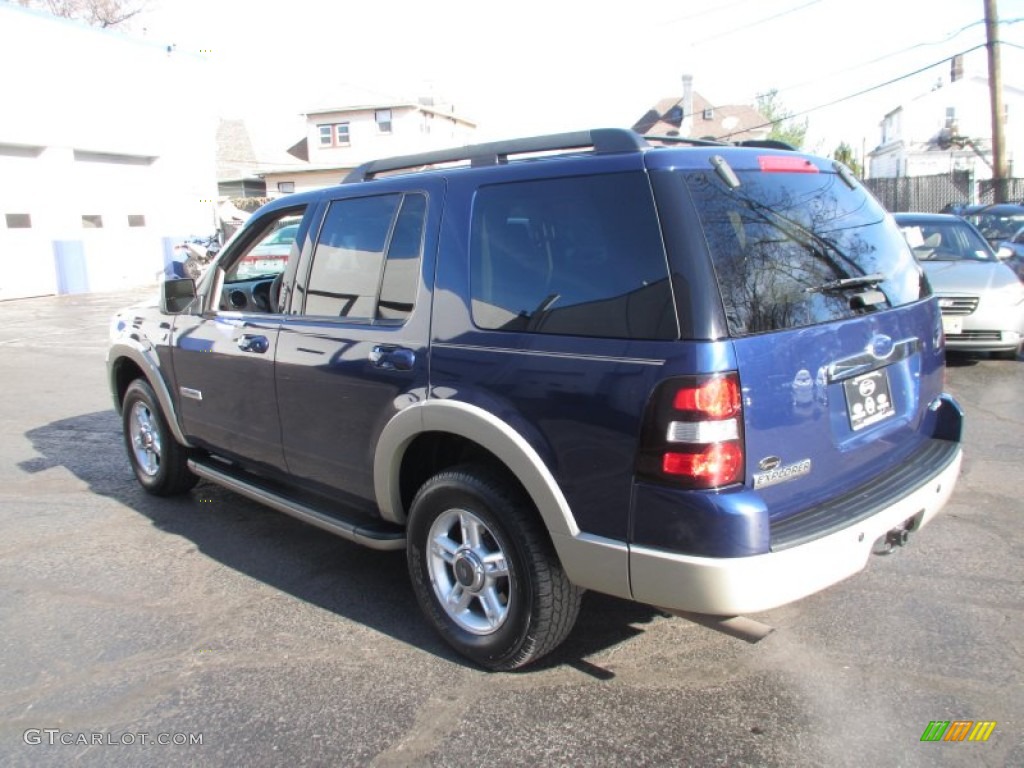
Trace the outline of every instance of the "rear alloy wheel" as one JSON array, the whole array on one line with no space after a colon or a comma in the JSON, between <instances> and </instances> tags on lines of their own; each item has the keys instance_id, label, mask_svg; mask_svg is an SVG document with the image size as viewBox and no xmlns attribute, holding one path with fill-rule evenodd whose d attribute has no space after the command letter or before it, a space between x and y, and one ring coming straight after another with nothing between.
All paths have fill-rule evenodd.
<instances>
[{"instance_id":1,"label":"rear alloy wheel","mask_svg":"<svg viewBox=\"0 0 1024 768\"><path fill-rule=\"evenodd\" d=\"M174 438L161 411L154 393L148 382L137 378L127 387L122 406L123 432L129 458L139 483L150 493L161 496L175 495L190 490L199 480L188 468L186 450Z\"/></svg>"},{"instance_id":2,"label":"rear alloy wheel","mask_svg":"<svg viewBox=\"0 0 1024 768\"><path fill-rule=\"evenodd\" d=\"M412 504L409 517L407 559L414 589L421 608L445 640L461 654L491 670L511 670L532 662L557 647L570 632L577 616L582 592L568 581L550 542L532 507L495 475L475 467L462 467L436 475L421 488Z\"/></svg>"}]
</instances>

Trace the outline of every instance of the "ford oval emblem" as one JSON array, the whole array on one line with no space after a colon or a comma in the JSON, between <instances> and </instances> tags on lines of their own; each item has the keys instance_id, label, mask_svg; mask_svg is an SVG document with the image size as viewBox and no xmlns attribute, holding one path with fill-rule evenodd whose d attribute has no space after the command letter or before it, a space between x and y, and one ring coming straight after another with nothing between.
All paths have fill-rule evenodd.
<instances>
[{"instance_id":1,"label":"ford oval emblem","mask_svg":"<svg viewBox=\"0 0 1024 768\"><path fill-rule=\"evenodd\" d=\"M759 460L758 467L763 471L769 471L778 468L781 464L781 458L776 456L769 456Z\"/></svg>"},{"instance_id":2,"label":"ford oval emblem","mask_svg":"<svg viewBox=\"0 0 1024 768\"><path fill-rule=\"evenodd\" d=\"M873 357L880 360L888 358L892 353L894 349L894 345L893 340L889 336L882 334L878 334L873 337L869 346L869 350Z\"/></svg>"}]
</instances>

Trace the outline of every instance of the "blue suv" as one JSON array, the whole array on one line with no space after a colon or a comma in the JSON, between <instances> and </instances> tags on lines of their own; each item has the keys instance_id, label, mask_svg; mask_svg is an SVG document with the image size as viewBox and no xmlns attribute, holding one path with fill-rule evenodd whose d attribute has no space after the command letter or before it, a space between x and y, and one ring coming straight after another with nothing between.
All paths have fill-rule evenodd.
<instances>
[{"instance_id":1,"label":"blue suv","mask_svg":"<svg viewBox=\"0 0 1024 768\"><path fill-rule=\"evenodd\" d=\"M863 569L870 553L901 544L935 515L954 490L961 461L962 410L943 390L944 344L941 316L926 279L890 216L840 163L774 147L646 139L629 131L605 129L473 146L370 162L337 186L271 201L250 218L200 280L168 280L157 306L128 308L115 318L107 368L131 463L141 486L158 496L186 492L200 479L217 483L355 542L381 550L405 548L413 588L424 613L450 645L487 669L515 669L551 651L569 634L585 588L675 611L728 616L773 608L825 588ZM250 258L287 229L294 237L287 256L269 261Z\"/></svg>"}]
</instances>

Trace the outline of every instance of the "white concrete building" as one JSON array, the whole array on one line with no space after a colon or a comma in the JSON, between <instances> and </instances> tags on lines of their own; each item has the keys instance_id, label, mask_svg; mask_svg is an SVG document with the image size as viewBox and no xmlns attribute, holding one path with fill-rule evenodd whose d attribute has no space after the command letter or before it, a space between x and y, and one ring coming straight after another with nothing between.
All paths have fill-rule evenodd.
<instances>
[{"instance_id":1,"label":"white concrete building","mask_svg":"<svg viewBox=\"0 0 1024 768\"><path fill-rule=\"evenodd\" d=\"M193 55L4 3L0 5L0 71L4 72L3 107L0 132L0 299L59 293L111 290L153 283L166 264L175 243L190 234L205 234L214 230L215 166L215 122L205 64L198 52Z\"/></svg>"}]
</instances>

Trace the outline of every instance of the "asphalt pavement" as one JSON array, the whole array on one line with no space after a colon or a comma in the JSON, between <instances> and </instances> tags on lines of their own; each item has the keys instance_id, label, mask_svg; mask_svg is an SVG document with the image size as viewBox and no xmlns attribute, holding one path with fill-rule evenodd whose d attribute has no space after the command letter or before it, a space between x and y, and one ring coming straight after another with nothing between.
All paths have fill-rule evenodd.
<instances>
[{"instance_id":1,"label":"asphalt pavement","mask_svg":"<svg viewBox=\"0 0 1024 768\"><path fill-rule=\"evenodd\" d=\"M469 766L1024 766L1024 524L1019 468L1024 464L1024 363L965 356L950 359L948 386L968 412L965 467L952 501L934 522L894 555L873 558L866 572L798 603L753 617L776 630L754 645L644 606L588 593L575 631L561 648L535 666L514 674L488 674L463 661L435 636L417 611L401 554L367 551L206 483L179 499L152 499L138 487L130 470L104 375L108 317L141 292L0 301L0 764L7 766ZM987 742L921 741L932 721L995 722Z\"/></svg>"}]
</instances>

